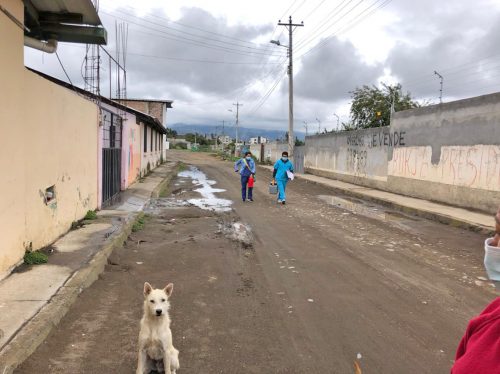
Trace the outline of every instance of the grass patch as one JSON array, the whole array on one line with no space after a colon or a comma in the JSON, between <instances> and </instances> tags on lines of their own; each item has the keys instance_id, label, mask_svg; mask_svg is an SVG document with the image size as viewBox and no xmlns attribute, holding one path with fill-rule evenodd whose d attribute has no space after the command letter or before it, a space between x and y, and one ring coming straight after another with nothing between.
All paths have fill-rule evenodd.
<instances>
[{"instance_id":1,"label":"grass patch","mask_svg":"<svg viewBox=\"0 0 500 374\"><path fill-rule=\"evenodd\" d=\"M74 230L80 229L79 228L84 226L83 220L78 220L80 221L73 221L71 224L71 228L69 229Z\"/></svg>"},{"instance_id":2,"label":"grass patch","mask_svg":"<svg viewBox=\"0 0 500 374\"><path fill-rule=\"evenodd\" d=\"M85 214L84 220L93 220L97 219L97 213L95 211L89 210L88 212L87 210L86 216Z\"/></svg>"},{"instance_id":3,"label":"grass patch","mask_svg":"<svg viewBox=\"0 0 500 374\"><path fill-rule=\"evenodd\" d=\"M145 215L140 215L136 220L133 225L132 228L132 232L136 232L142 230L144 227L146 222L147 216Z\"/></svg>"},{"instance_id":4,"label":"grass patch","mask_svg":"<svg viewBox=\"0 0 500 374\"><path fill-rule=\"evenodd\" d=\"M24 256L24 263L28 265L34 265L43 264L48 262L48 255L42 252L38 251L30 251L32 252L27 251Z\"/></svg>"},{"instance_id":5,"label":"grass patch","mask_svg":"<svg viewBox=\"0 0 500 374\"><path fill-rule=\"evenodd\" d=\"M184 163L183 162L179 162L179 163L177 168L178 172L183 172L181 171L187 170L188 166Z\"/></svg>"}]
</instances>

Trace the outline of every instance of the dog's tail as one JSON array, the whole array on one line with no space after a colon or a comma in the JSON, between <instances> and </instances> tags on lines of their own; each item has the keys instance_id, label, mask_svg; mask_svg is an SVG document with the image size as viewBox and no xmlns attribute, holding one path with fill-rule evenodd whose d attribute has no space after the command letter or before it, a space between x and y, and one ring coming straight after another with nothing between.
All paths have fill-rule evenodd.
<instances>
[{"instance_id":1,"label":"dog's tail","mask_svg":"<svg viewBox=\"0 0 500 374\"><path fill-rule=\"evenodd\" d=\"M179 360L178 355L179 355L179 351L173 347L172 348L170 352L171 362L171 368L172 370L176 370L180 368Z\"/></svg>"}]
</instances>

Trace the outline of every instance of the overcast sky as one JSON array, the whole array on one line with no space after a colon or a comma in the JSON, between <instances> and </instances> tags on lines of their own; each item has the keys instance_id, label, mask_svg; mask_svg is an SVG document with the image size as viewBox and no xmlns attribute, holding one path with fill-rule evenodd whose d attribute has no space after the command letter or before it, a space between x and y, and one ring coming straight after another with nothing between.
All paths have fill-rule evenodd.
<instances>
[{"instance_id":1,"label":"overcast sky","mask_svg":"<svg viewBox=\"0 0 500 374\"><path fill-rule=\"evenodd\" d=\"M269 43L271 39L279 40L284 45L288 45L288 32L277 24L279 19L286 20L292 14L294 23L305 23L294 31L294 48L295 128L302 131L304 120L316 129L318 118L323 128L332 129L338 123L334 113L347 121L349 110L350 93L356 86L399 82L418 99L438 103L439 81L434 69L444 76L444 101L500 91L500 0L296 0L254 1L148 0L99 0L99 13L108 33L108 50L115 54L115 21L128 23L127 67L127 95L131 98L174 99L174 107L169 113L169 123L218 124L223 120L234 121L234 115L228 111L236 101L243 103L240 112L241 126L280 129L288 127L288 89L286 49ZM58 53L73 83L83 86L82 69L85 46L61 42ZM67 81L55 56L26 48L25 61L26 65ZM108 60L103 57L101 92L109 97Z\"/></svg>"}]
</instances>

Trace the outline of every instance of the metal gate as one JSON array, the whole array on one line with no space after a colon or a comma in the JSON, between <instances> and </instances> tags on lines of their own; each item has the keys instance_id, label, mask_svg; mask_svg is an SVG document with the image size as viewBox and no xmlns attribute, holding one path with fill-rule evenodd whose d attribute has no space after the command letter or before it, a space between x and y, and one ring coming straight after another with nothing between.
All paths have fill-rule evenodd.
<instances>
[{"instance_id":1,"label":"metal gate","mask_svg":"<svg viewBox=\"0 0 500 374\"><path fill-rule=\"evenodd\" d=\"M103 138L102 161L102 208L111 205L119 194L121 189L121 151L122 129L122 118L116 114L103 110Z\"/></svg>"}]
</instances>

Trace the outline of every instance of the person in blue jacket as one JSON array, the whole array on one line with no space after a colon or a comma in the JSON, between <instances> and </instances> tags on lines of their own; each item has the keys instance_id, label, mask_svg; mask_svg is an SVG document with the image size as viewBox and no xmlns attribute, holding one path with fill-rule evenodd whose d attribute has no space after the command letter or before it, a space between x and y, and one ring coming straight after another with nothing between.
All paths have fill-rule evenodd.
<instances>
[{"instance_id":1,"label":"person in blue jacket","mask_svg":"<svg viewBox=\"0 0 500 374\"><path fill-rule=\"evenodd\" d=\"M288 172L293 173L294 171L292 162L288 158L288 152L282 152L282 157L276 162L274 166L273 177L277 183L278 187L278 203L286 204L286 186L289 179Z\"/></svg>"},{"instance_id":2,"label":"person in blue jacket","mask_svg":"<svg viewBox=\"0 0 500 374\"><path fill-rule=\"evenodd\" d=\"M235 163L234 168L235 172L239 172L241 177L242 195L242 200L244 203L247 199L247 187L248 181L251 175L255 178L256 168L255 163L252 157L251 152L247 151L244 158L240 159ZM248 189L248 201L253 203L252 189Z\"/></svg>"}]
</instances>

